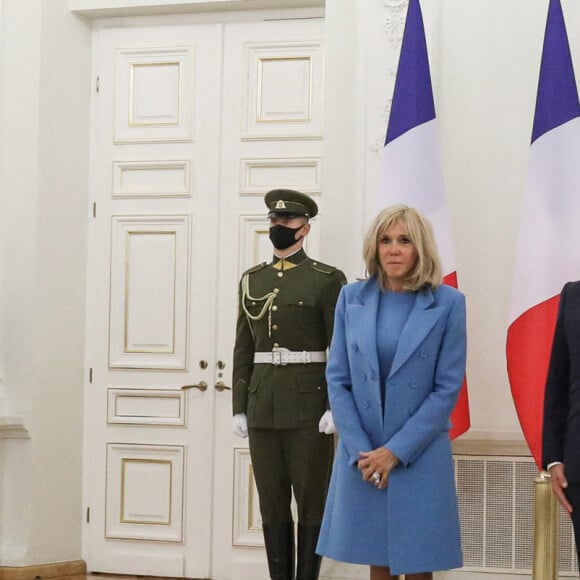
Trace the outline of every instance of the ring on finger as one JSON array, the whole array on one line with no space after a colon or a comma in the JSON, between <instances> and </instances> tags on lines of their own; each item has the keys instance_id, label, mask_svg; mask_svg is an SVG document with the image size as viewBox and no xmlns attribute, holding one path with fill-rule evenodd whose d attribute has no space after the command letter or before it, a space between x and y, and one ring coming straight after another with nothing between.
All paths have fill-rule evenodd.
<instances>
[{"instance_id":1,"label":"ring on finger","mask_svg":"<svg viewBox=\"0 0 580 580\"><path fill-rule=\"evenodd\" d=\"M377 472L376 471L372 474L372 478L375 484L375 485L379 485L381 480L381 475Z\"/></svg>"}]
</instances>

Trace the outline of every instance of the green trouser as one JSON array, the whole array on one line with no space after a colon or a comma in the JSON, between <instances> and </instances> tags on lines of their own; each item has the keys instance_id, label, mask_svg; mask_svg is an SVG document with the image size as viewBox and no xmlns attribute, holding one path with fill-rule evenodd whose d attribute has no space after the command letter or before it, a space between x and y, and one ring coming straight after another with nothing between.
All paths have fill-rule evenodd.
<instances>
[{"instance_id":1,"label":"green trouser","mask_svg":"<svg viewBox=\"0 0 580 580\"><path fill-rule=\"evenodd\" d=\"M323 513L332 464L334 449L333 437L319 433L317 424L293 429L269 429L249 428L249 443L253 470L259 497L261 517L264 524L292 522L291 506L292 490L294 494L298 510L298 521L304 525L320 525Z\"/></svg>"},{"instance_id":2,"label":"green trouser","mask_svg":"<svg viewBox=\"0 0 580 580\"><path fill-rule=\"evenodd\" d=\"M281 430L249 428L250 450L254 475L258 492L269 571L271 580L318 580L321 558L315 552L331 469L334 449L333 437L319 433L316 424L305 427ZM294 526L291 510L292 491L296 499L298 515L298 559L296 571L294 565Z\"/></svg>"}]
</instances>

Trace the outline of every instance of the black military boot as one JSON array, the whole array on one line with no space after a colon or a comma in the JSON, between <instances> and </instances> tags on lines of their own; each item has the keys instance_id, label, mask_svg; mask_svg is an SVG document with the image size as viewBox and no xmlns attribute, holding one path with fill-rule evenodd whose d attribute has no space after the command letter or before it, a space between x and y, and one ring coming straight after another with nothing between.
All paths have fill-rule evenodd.
<instances>
[{"instance_id":1,"label":"black military boot","mask_svg":"<svg viewBox=\"0 0 580 580\"><path fill-rule=\"evenodd\" d=\"M294 554L294 525L292 521L283 523L263 524L263 533L265 542L269 571L271 580L295 580L294 563L295 559Z\"/></svg>"},{"instance_id":2,"label":"black military boot","mask_svg":"<svg viewBox=\"0 0 580 580\"><path fill-rule=\"evenodd\" d=\"M296 580L318 580L321 564L321 557L315 553L317 543L320 530L320 525L308 525L298 524L298 546L297 569L297 575Z\"/></svg>"}]
</instances>

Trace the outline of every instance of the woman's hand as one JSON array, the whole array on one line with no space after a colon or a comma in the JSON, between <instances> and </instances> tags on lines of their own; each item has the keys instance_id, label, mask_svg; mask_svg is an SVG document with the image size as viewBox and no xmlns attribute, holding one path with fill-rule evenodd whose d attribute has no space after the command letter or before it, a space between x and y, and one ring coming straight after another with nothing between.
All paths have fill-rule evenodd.
<instances>
[{"instance_id":1,"label":"woman's hand","mask_svg":"<svg viewBox=\"0 0 580 580\"><path fill-rule=\"evenodd\" d=\"M387 487L389 474L392 470L399 462L399 458L394 455L390 450L385 447L381 447L369 452L359 452L360 458L358 461L358 469L361 471L363 480L371 482L379 489L383 489Z\"/></svg>"}]
</instances>

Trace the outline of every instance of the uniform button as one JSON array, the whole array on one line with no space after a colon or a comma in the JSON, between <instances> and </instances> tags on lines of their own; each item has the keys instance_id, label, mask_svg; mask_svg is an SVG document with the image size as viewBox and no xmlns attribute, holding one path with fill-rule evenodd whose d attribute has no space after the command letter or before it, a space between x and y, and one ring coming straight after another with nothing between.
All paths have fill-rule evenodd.
<instances>
[{"instance_id":1,"label":"uniform button","mask_svg":"<svg viewBox=\"0 0 580 580\"><path fill-rule=\"evenodd\" d=\"M274 288L273 291L276 295L277 294L281 291L277 288Z\"/></svg>"},{"instance_id":2,"label":"uniform button","mask_svg":"<svg viewBox=\"0 0 580 580\"><path fill-rule=\"evenodd\" d=\"M255 306L256 304L256 303L254 300L252 303L252 306Z\"/></svg>"},{"instance_id":3,"label":"uniform button","mask_svg":"<svg viewBox=\"0 0 580 580\"><path fill-rule=\"evenodd\" d=\"M277 311L278 308L276 308L278 307L274 305L272 308L273 311Z\"/></svg>"},{"instance_id":4,"label":"uniform button","mask_svg":"<svg viewBox=\"0 0 580 580\"><path fill-rule=\"evenodd\" d=\"M271 328L275 331L278 330L278 326L277 324L273 324Z\"/></svg>"},{"instance_id":5,"label":"uniform button","mask_svg":"<svg viewBox=\"0 0 580 580\"><path fill-rule=\"evenodd\" d=\"M284 273L282 272L278 272L277 274L278 278L279 276L280 278L284 276Z\"/></svg>"},{"instance_id":6,"label":"uniform button","mask_svg":"<svg viewBox=\"0 0 580 580\"><path fill-rule=\"evenodd\" d=\"M277 348L279 347L279 343L274 343L273 346L273 348Z\"/></svg>"},{"instance_id":7,"label":"uniform button","mask_svg":"<svg viewBox=\"0 0 580 580\"><path fill-rule=\"evenodd\" d=\"M313 262L313 266L316 266L317 264L317 262Z\"/></svg>"},{"instance_id":8,"label":"uniform button","mask_svg":"<svg viewBox=\"0 0 580 580\"><path fill-rule=\"evenodd\" d=\"M303 305L303 301L301 300L297 303L301 306Z\"/></svg>"}]
</instances>

